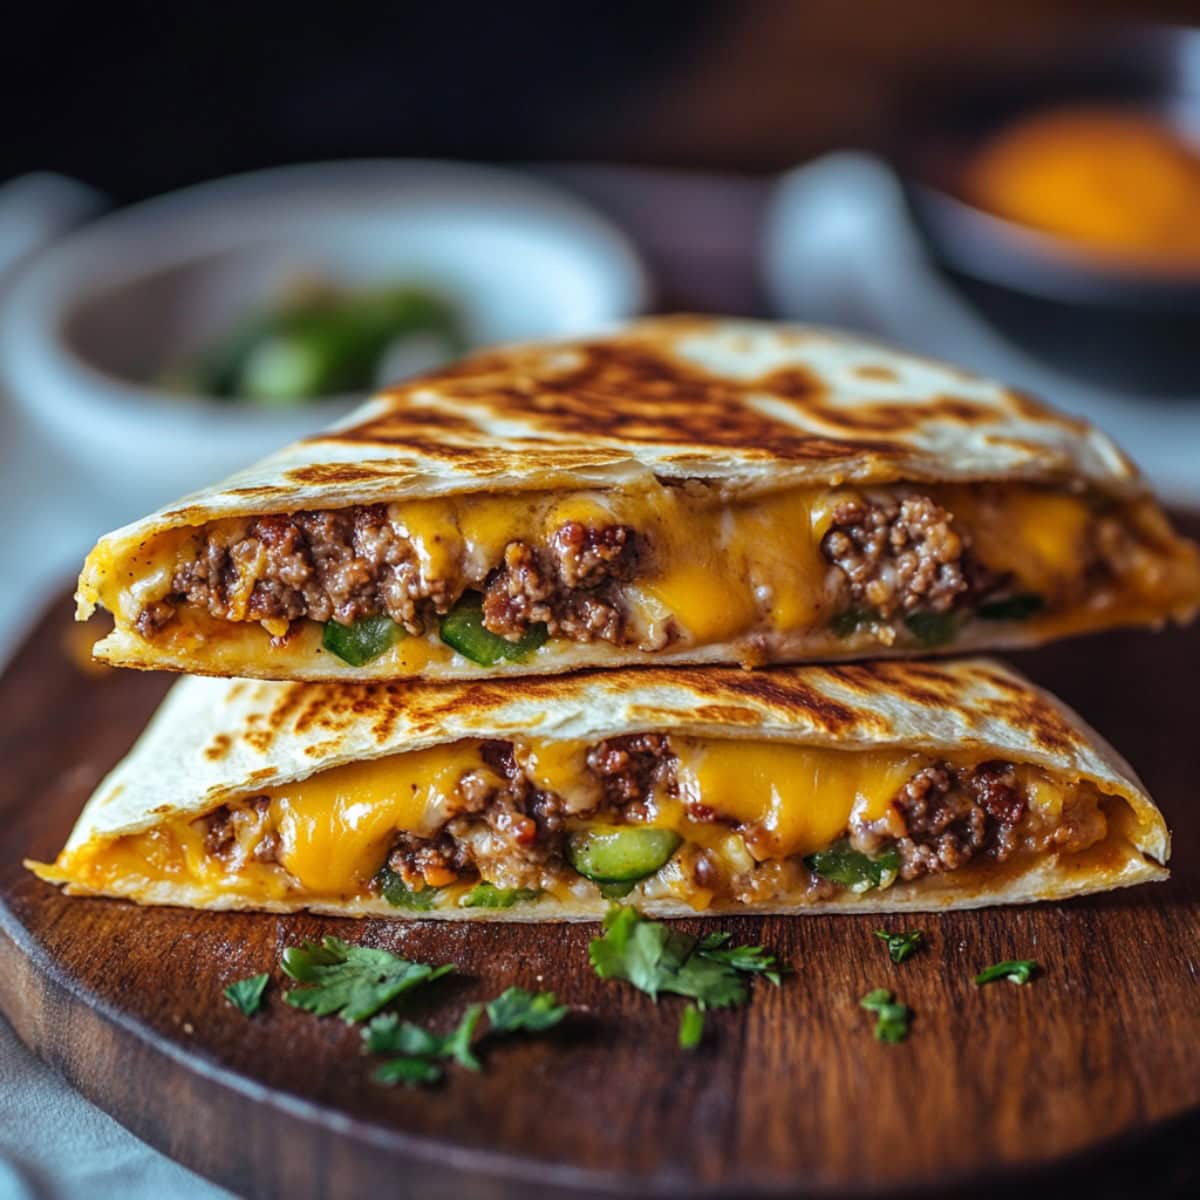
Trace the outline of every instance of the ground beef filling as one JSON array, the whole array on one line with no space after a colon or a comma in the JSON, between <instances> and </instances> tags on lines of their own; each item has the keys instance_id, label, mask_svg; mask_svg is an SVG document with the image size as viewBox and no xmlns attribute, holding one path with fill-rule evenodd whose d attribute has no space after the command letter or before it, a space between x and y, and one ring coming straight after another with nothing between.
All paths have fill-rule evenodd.
<instances>
[{"instance_id":1,"label":"ground beef filling","mask_svg":"<svg viewBox=\"0 0 1200 1200\"><path fill-rule=\"evenodd\" d=\"M956 770L945 765L925 768L908 781L894 803L905 825L906 834L895 843L900 859L900 878L907 880L960 868L980 855L998 863L1007 860L1022 843L1018 830L1029 808L1011 765L994 761L973 768Z\"/></svg>"},{"instance_id":2,"label":"ground beef filling","mask_svg":"<svg viewBox=\"0 0 1200 1200\"><path fill-rule=\"evenodd\" d=\"M844 575L849 607L870 610L885 620L919 611L943 613L969 606L998 582L971 556L969 535L955 526L952 515L927 496L911 494L848 499L834 506L832 526L822 541L822 554Z\"/></svg>"},{"instance_id":3,"label":"ground beef filling","mask_svg":"<svg viewBox=\"0 0 1200 1200\"><path fill-rule=\"evenodd\" d=\"M608 739L590 748L586 758L588 769L600 782L605 803L612 808L621 810L628 819L643 819L649 815L646 804L652 790L658 785L671 795L677 791L675 775L676 759L666 735L647 733Z\"/></svg>"},{"instance_id":4,"label":"ground beef filling","mask_svg":"<svg viewBox=\"0 0 1200 1200\"><path fill-rule=\"evenodd\" d=\"M542 886L547 876L563 872L567 804L561 796L539 788L525 775L509 742L488 742L482 747L486 771L468 773L458 786L460 807L434 840L407 834L398 835L386 863L409 887L442 886L470 871L508 887ZM589 748L586 757L588 768L599 784L593 801L584 807L571 805L571 814L614 823L645 820L650 814L645 804L654 783L672 789L675 759L665 735L644 734L608 739Z\"/></svg>"},{"instance_id":5,"label":"ground beef filling","mask_svg":"<svg viewBox=\"0 0 1200 1200\"><path fill-rule=\"evenodd\" d=\"M601 823L637 823L653 818L652 794L677 794L677 760L665 734L638 734L604 740L587 749L585 763L597 786L586 804L540 788L526 775L510 742L488 742L482 746L482 766L462 776L448 820L433 836L397 833L385 863L413 891L481 877L501 887L542 889L560 880L577 879L564 854L569 818L583 816ZM1031 811L1026 790L1012 764L993 760L970 768L937 763L917 771L899 791L885 819L849 830L851 848L874 858L893 848L899 857L899 877L906 881L957 870L973 862L1002 863L1022 849L1074 853L1104 839L1108 823L1092 792L1067 795L1062 812L1049 819ZM812 899L826 899L841 887L810 872L799 857L761 862L739 877L731 877L711 852L689 846L680 850L681 861L697 886L750 903L805 889ZM203 818L206 850L235 870L240 864L278 862L280 839L269 823L269 802L263 796L242 806L224 806ZM689 810L693 820L731 823L700 804ZM755 834L749 825L739 831L748 842Z\"/></svg>"},{"instance_id":6,"label":"ground beef filling","mask_svg":"<svg viewBox=\"0 0 1200 1200\"><path fill-rule=\"evenodd\" d=\"M636 531L620 524L594 528L575 522L564 523L542 547L515 540L507 545L502 562L477 574L464 567L447 579L424 575L412 542L392 524L383 505L257 517L244 525L204 530L198 550L175 568L170 596L145 607L136 624L143 636L151 636L173 619L177 606L185 603L220 619L234 621L337 621L346 625L366 616L386 615L414 635L421 635L437 615L446 613L465 590L482 590L484 625L494 633L517 641L534 624L545 622L552 636L623 643L626 626L620 586L634 576L640 556Z\"/></svg>"},{"instance_id":7,"label":"ground beef filling","mask_svg":"<svg viewBox=\"0 0 1200 1200\"><path fill-rule=\"evenodd\" d=\"M595 529L570 521L555 532L546 548L539 551L522 541L508 543L502 565L488 576L483 591L483 621L491 632L518 641L532 624L545 623L551 636L586 642L597 640L618 644L625 643L625 618L619 586L633 578L638 560L636 535L629 527L616 525Z\"/></svg>"}]
</instances>

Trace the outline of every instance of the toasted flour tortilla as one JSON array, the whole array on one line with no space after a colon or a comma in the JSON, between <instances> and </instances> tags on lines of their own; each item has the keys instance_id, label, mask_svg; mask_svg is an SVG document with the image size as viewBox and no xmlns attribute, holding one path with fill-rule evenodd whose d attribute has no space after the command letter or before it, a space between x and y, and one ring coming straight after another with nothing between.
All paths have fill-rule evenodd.
<instances>
[{"instance_id":1,"label":"toasted flour tortilla","mask_svg":"<svg viewBox=\"0 0 1200 1200\"><path fill-rule=\"evenodd\" d=\"M1027 763L1068 784L1086 780L1105 798L1109 832L1101 842L1074 854L1039 853L1030 860L968 867L857 894L843 888L833 897L777 896L763 903L694 901L670 864L629 898L650 913L691 916L695 911L767 912L932 910L1053 899L1165 878L1170 839L1164 820L1133 771L1108 744L1059 702L998 662L979 660L740 670L693 668L592 673L489 684L313 685L187 678L177 684L139 741L91 797L56 865L28 864L42 877L75 893L124 896L141 902L203 908L309 909L336 914L515 920L590 919L602 914L607 904L590 882L505 909L467 908L452 902L418 913L392 907L377 895L318 896L285 892L267 896L239 886L236 880L157 877L120 867L90 876L87 865L123 839L202 817L220 806L307 780L308 787L331 771L377 759L402 769L405 756L478 739L544 743L588 743L645 731L671 737L836 750L844 754L951 756L954 761ZM820 800L786 793L784 803L802 805ZM356 803L352 787L340 804Z\"/></svg>"},{"instance_id":2,"label":"toasted flour tortilla","mask_svg":"<svg viewBox=\"0 0 1200 1200\"><path fill-rule=\"evenodd\" d=\"M97 646L97 657L116 665L276 679L456 678L555 673L594 666L832 660L1025 645L1084 630L1188 617L1200 604L1200 559L1166 525L1133 465L1104 434L997 383L857 337L816 329L720 318L676 317L639 321L608 337L497 348L382 394L326 433L297 443L247 470L104 537L88 557L76 593L82 618L101 603L115 615L116 629ZM171 595L179 547L211 523L369 505L392 505L402 525L414 502L439 506L416 543L424 572L441 527L465 528L483 498L540 496L546 505L579 493L637 529L640 515L653 530L640 566L649 572L648 590L621 602L637 611L641 639L625 643L554 636L522 657L481 665L439 640L436 624L362 663L348 663L322 646L320 621L278 619L271 631L257 623L249 590L228 603L250 606L251 617L165 621L160 631L138 622L147 604ZM1144 509L1138 523L1152 523L1144 586L1016 620L966 620L952 637L916 642L899 624L899 638L837 626L820 595L828 569L818 547L830 519L820 502L832 489L886 487L900 483L972 488L989 482L1061 492ZM718 549L722 526L679 508L684 481L697 481L726 505L791 494L804 501L764 532L751 522ZM1059 514L1024 507L1022 520L1029 529L1063 531L1040 547L1052 562L1081 553ZM463 534L476 568L472 589L501 561L508 536L491 521L487 535ZM774 539L782 542L753 586L742 562ZM739 604L766 611L741 622L712 580L741 588ZM810 574L799 585L782 563L803 559ZM1009 556L1018 567L1031 557L1020 548ZM708 556L689 564L692 548ZM1089 577L1081 560L1073 577Z\"/></svg>"}]
</instances>

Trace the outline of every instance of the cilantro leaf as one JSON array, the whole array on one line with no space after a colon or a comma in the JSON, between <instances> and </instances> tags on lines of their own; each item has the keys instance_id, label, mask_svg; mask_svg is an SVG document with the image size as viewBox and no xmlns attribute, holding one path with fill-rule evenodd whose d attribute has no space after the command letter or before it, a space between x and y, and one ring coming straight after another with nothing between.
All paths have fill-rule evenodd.
<instances>
[{"instance_id":1,"label":"cilantro leaf","mask_svg":"<svg viewBox=\"0 0 1200 1200\"><path fill-rule=\"evenodd\" d=\"M223 989L223 995L242 1015L249 1017L259 1012L270 977L266 972L258 975L235 981Z\"/></svg>"},{"instance_id":2,"label":"cilantro leaf","mask_svg":"<svg viewBox=\"0 0 1200 1200\"><path fill-rule=\"evenodd\" d=\"M744 1003L749 988L741 974L761 973L776 981L781 968L758 947L727 947L728 936L710 935L702 941L645 918L631 907L613 906L603 920L604 934L589 943L589 959L600 978L625 980L657 1000L660 991L690 997L703 1007L723 1007Z\"/></svg>"},{"instance_id":3,"label":"cilantro leaf","mask_svg":"<svg viewBox=\"0 0 1200 1200\"><path fill-rule=\"evenodd\" d=\"M767 953L763 947L746 945L723 948L730 935L726 934L719 945L705 944L710 942L709 938L703 939L695 952L700 956L712 961L725 963L740 972L761 974L776 986L781 985L781 976L789 969L784 965L778 964L775 956Z\"/></svg>"},{"instance_id":4,"label":"cilantro leaf","mask_svg":"<svg viewBox=\"0 0 1200 1200\"><path fill-rule=\"evenodd\" d=\"M307 986L286 992L284 999L288 1004L323 1016L338 1013L347 1024L357 1022L373 1015L402 993L453 971L453 965L437 967L407 960L382 949L349 944L335 937L325 937L321 942L286 948L281 959L282 968L292 979Z\"/></svg>"},{"instance_id":5,"label":"cilantro leaf","mask_svg":"<svg viewBox=\"0 0 1200 1200\"><path fill-rule=\"evenodd\" d=\"M443 1074L437 1060L452 1059L468 1070L479 1072L482 1065L471 1049L472 1038L483 1011L483 1005L473 1004L465 1010L456 1028L446 1036L438 1035L411 1022L401 1020L394 1014L383 1014L375 1017L362 1031L365 1053L400 1055L381 1065L372 1076L376 1081L390 1085L399 1082L411 1085L438 1081Z\"/></svg>"},{"instance_id":6,"label":"cilantro leaf","mask_svg":"<svg viewBox=\"0 0 1200 1200\"><path fill-rule=\"evenodd\" d=\"M376 1015L362 1030L364 1052L377 1055L394 1054L408 1056L431 1057L437 1056L444 1039L409 1021L403 1021L394 1013Z\"/></svg>"},{"instance_id":7,"label":"cilantro leaf","mask_svg":"<svg viewBox=\"0 0 1200 1200\"><path fill-rule=\"evenodd\" d=\"M557 1004L555 994L551 992L534 993L513 985L487 1004L490 1034L505 1035L521 1031L540 1032L557 1025L570 1011L569 1006Z\"/></svg>"},{"instance_id":8,"label":"cilantro leaf","mask_svg":"<svg viewBox=\"0 0 1200 1200\"><path fill-rule=\"evenodd\" d=\"M974 983L978 986L1005 979L1014 984L1022 985L1028 982L1041 969L1037 960L1005 960L986 968L974 977Z\"/></svg>"},{"instance_id":9,"label":"cilantro leaf","mask_svg":"<svg viewBox=\"0 0 1200 1200\"><path fill-rule=\"evenodd\" d=\"M468 1070L479 1072L483 1067L472 1048L472 1040L485 1009L483 1004L468 1005L455 1029L444 1037L390 1013L375 1016L362 1031L364 1053L399 1056L381 1065L372 1076L376 1081L388 1085L403 1083L409 1086L440 1081L443 1072L438 1062L452 1059ZM533 993L517 987L511 987L486 1005L489 1022L488 1036L510 1034L522 1031L539 1032L556 1025L570 1011L567 1005L557 1005L553 992Z\"/></svg>"},{"instance_id":10,"label":"cilantro leaf","mask_svg":"<svg viewBox=\"0 0 1200 1200\"><path fill-rule=\"evenodd\" d=\"M616 907L605 916L605 935L589 943L589 959L600 978L625 980L656 1000L660 990L688 996L718 1007L741 1003L746 997L746 986L731 967L692 955L698 939L670 930L665 924L644 919L633 907Z\"/></svg>"},{"instance_id":11,"label":"cilantro leaf","mask_svg":"<svg viewBox=\"0 0 1200 1200\"><path fill-rule=\"evenodd\" d=\"M383 1063L372 1073L372 1080L386 1086L394 1086L401 1083L409 1087L433 1084L439 1082L443 1076L443 1068L435 1062L424 1058L413 1057L411 1058L396 1058Z\"/></svg>"},{"instance_id":12,"label":"cilantro leaf","mask_svg":"<svg viewBox=\"0 0 1200 1200\"><path fill-rule=\"evenodd\" d=\"M484 1010L482 1003L470 1004L464 1012L457 1027L443 1042L443 1056L452 1058L466 1069L476 1072L482 1071L481 1063L471 1050L471 1042L476 1028Z\"/></svg>"},{"instance_id":13,"label":"cilantro leaf","mask_svg":"<svg viewBox=\"0 0 1200 1200\"><path fill-rule=\"evenodd\" d=\"M923 933L919 930L914 930L902 933L891 933L883 929L875 930L875 936L885 942L889 954L893 963L899 964L904 962L916 952L923 938Z\"/></svg>"},{"instance_id":14,"label":"cilantro leaf","mask_svg":"<svg viewBox=\"0 0 1200 1200\"><path fill-rule=\"evenodd\" d=\"M703 1037L704 1029L704 1015L702 1010L693 1003L689 1003L684 1009L681 1019L678 1034L678 1044L681 1049L690 1050L695 1049L700 1043Z\"/></svg>"},{"instance_id":15,"label":"cilantro leaf","mask_svg":"<svg viewBox=\"0 0 1200 1200\"><path fill-rule=\"evenodd\" d=\"M525 888L515 889L502 889L487 881L475 885L457 901L459 906L470 908L479 907L493 909L505 909L513 907L516 903L532 901L540 895L539 891Z\"/></svg>"},{"instance_id":16,"label":"cilantro leaf","mask_svg":"<svg viewBox=\"0 0 1200 1200\"><path fill-rule=\"evenodd\" d=\"M912 1010L905 1005L895 1001L892 993L886 989L880 988L871 991L860 1000L860 1007L876 1013L877 1019L873 1034L877 1040L890 1044L895 1044L904 1040L908 1034Z\"/></svg>"}]
</instances>

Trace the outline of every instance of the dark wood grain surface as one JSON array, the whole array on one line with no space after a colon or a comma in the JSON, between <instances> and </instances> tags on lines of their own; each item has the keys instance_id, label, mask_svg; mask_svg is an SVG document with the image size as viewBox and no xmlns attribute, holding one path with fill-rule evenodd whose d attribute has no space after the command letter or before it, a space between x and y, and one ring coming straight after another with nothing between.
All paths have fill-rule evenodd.
<instances>
[{"instance_id":1,"label":"dark wood grain surface","mask_svg":"<svg viewBox=\"0 0 1200 1200\"><path fill-rule=\"evenodd\" d=\"M306 1197L405 1193L425 1197L554 1195L819 1195L952 1189L979 1195L1089 1180L1093 1195L1154 1186L1159 1194L1195 1194L1194 1138L1200 1130L1200 736L1200 629L1100 637L1013 657L1017 664L1074 704L1127 754L1153 790L1175 831L1172 882L1068 904L921 917L885 925L923 927L928 949L896 968L871 933L879 919L839 916L722 920L738 940L765 943L797 968L782 988L757 987L749 1007L711 1016L706 1044L692 1055L675 1047L679 1005L594 979L586 960L592 926L465 926L139 909L127 903L65 898L21 869L22 857L55 855L89 791L129 745L169 683L164 675L81 670L64 599L45 616L0 684L0 1005L24 1040L141 1137L243 1194ZM276 967L282 946L330 933L462 969L407 1006L407 1014L442 1029L468 1000L489 997L511 983L551 988L581 1011L554 1035L497 1046L480 1077L457 1071L431 1091L386 1090L370 1082L354 1030L286 1008L274 987L264 1013L248 1022L220 1000L230 980ZM871 987L889 986L917 1011L910 1039L899 1047L878 1044L856 999ZM973 987L972 973L999 958L1030 956L1045 963L1045 975L1029 987Z\"/></svg>"}]
</instances>

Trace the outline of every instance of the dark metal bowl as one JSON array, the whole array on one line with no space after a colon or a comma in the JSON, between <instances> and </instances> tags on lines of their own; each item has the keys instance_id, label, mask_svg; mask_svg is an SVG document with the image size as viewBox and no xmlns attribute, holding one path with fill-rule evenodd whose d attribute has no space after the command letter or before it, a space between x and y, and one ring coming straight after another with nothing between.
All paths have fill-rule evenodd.
<instances>
[{"instance_id":1,"label":"dark metal bowl","mask_svg":"<svg viewBox=\"0 0 1200 1200\"><path fill-rule=\"evenodd\" d=\"M1200 394L1200 272L1108 263L1073 242L993 216L955 193L955 181L968 155L1005 124L1038 109L1085 102L1115 103L1159 114L1178 126L1200 128L1200 30L1158 27L1114 30L1069 53L1053 52L998 79L954 80L928 90L906 112L907 131L897 142L896 157L910 209L936 263L986 320L1026 350L1061 369L1116 387L1158 393Z\"/></svg>"}]
</instances>

